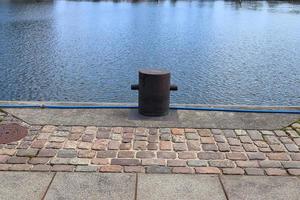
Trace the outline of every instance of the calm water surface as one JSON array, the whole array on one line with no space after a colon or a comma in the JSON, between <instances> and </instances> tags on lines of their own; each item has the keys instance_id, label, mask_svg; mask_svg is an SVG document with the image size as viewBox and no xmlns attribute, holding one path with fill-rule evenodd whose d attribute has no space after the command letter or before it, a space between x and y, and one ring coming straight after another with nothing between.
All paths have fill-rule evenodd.
<instances>
[{"instance_id":1,"label":"calm water surface","mask_svg":"<svg viewBox=\"0 0 300 200\"><path fill-rule=\"evenodd\" d=\"M228 1L172 1L150 2L89 2L73 1L29 2L0 0L0 100L28 100L73 101L122 102L136 102L137 93L130 90L130 84L136 83L138 69L151 67L169 69L172 73L172 82L179 86L179 91L172 94L172 101L178 103L225 104L288 105L300 105L300 4L261 1L237 3Z\"/></svg>"}]
</instances>

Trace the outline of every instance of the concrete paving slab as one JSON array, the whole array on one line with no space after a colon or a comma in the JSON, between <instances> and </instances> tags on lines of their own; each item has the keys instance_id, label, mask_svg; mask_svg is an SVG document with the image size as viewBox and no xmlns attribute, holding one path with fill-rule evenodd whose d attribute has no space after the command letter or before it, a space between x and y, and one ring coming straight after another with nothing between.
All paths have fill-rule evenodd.
<instances>
[{"instance_id":1,"label":"concrete paving slab","mask_svg":"<svg viewBox=\"0 0 300 200\"><path fill-rule=\"evenodd\" d=\"M181 110L175 111L179 117L170 118L174 120L158 120L158 118L149 118L145 119L144 117L132 119L131 114L132 111L128 109L67 109L63 110L51 109L5 109L5 111L19 118L32 125L44 125L48 124L57 125L78 125L87 126L91 125L96 126L120 126L143 127L182 127L205 128L236 129L280 129L287 126L300 118L300 115L292 114L269 114L225 112L193 111L185 111Z\"/></svg>"},{"instance_id":2,"label":"concrete paving slab","mask_svg":"<svg viewBox=\"0 0 300 200\"><path fill-rule=\"evenodd\" d=\"M274 177L238 176L222 176L221 179L224 185L225 190L229 199L232 200L239 200L243 199L252 200L300 200L300 180L296 177L278 177L272 176Z\"/></svg>"},{"instance_id":3,"label":"concrete paving slab","mask_svg":"<svg viewBox=\"0 0 300 200\"><path fill-rule=\"evenodd\" d=\"M226 198L221 186L221 185L217 176L194 175L172 174L174 175L158 174L150 174L152 175L144 174L139 174L138 177L137 200L155 200L159 199L168 200L197 200L201 199L210 200L225 200Z\"/></svg>"},{"instance_id":4,"label":"concrete paving slab","mask_svg":"<svg viewBox=\"0 0 300 200\"><path fill-rule=\"evenodd\" d=\"M45 194L54 174L52 173L40 173L20 172L0 172L0 199L3 200L40 200Z\"/></svg>"},{"instance_id":5,"label":"concrete paving slab","mask_svg":"<svg viewBox=\"0 0 300 200\"><path fill-rule=\"evenodd\" d=\"M62 199L67 200L79 200L83 199L88 200L100 199L102 200L106 199L109 200L113 199L116 200L120 199L125 200L133 200L135 193L136 175L132 174L111 174L89 173L57 173L57 174L52 183L45 198L47 200L58 200Z\"/></svg>"}]
</instances>

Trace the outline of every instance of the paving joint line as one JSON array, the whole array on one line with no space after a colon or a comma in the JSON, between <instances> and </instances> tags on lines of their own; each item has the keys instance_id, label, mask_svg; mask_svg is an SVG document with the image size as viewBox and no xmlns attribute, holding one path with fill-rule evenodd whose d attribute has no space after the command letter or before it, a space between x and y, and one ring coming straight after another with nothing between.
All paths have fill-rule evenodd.
<instances>
[{"instance_id":1,"label":"paving joint line","mask_svg":"<svg viewBox=\"0 0 300 200\"><path fill-rule=\"evenodd\" d=\"M137 200L137 196L138 184L138 173L136 173L136 177L135 190L135 198L133 199Z\"/></svg>"},{"instance_id":2,"label":"paving joint line","mask_svg":"<svg viewBox=\"0 0 300 200\"><path fill-rule=\"evenodd\" d=\"M53 181L56 176L57 172L55 172L47 188L46 189L46 190L42 198L40 199L43 200L44 200L46 196L46 194L47 194L49 189L52 184Z\"/></svg>"},{"instance_id":3,"label":"paving joint line","mask_svg":"<svg viewBox=\"0 0 300 200\"><path fill-rule=\"evenodd\" d=\"M228 195L225 189L225 187L222 181L221 176L222 175L218 175L219 183L220 181L221 186L226 198L226 200L230 200L229 199Z\"/></svg>"}]
</instances>

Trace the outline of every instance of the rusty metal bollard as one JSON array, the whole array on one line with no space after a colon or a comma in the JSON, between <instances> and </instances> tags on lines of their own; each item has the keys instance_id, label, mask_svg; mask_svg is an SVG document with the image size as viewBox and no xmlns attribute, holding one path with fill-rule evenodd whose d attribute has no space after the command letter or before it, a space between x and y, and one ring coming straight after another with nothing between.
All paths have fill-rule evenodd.
<instances>
[{"instance_id":1,"label":"rusty metal bollard","mask_svg":"<svg viewBox=\"0 0 300 200\"><path fill-rule=\"evenodd\" d=\"M139 90L138 107L139 105L139 113L146 116L163 116L169 114L170 94L170 90L174 91L178 90L177 85L170 85L170 72L162 70L146 69L139 71L139 84L131 85L131 90Z\"/></svg>"}]
</instances>

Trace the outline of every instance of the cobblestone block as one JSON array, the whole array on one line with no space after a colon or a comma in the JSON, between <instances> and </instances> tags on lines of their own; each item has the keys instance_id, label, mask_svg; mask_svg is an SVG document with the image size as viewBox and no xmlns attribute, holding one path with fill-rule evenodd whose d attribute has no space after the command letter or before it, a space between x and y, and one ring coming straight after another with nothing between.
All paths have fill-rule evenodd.
<instances>
[{"instance_id":1,"label":"cobblestone block","mask_svg":"<svg viewBox=\"0 0 300 200\"><path fill-rule=\"evenodd\" d=\"M245 171L247 175L261 176L264 175L264 170L259 168L246 168Z\"/></svg>"},{"instance_id":2,"label":"cobblestone block","mask_svg":"<svg viewBox=\"0 0 300 200\"><path fill-rule=\"evenodd\" d=\"M262 132L261 130L262 135L273 135L275 134L271 131L267 130L263 130Z\"/></svg>"},{"instance_id":3,"label":"cobblestone block","mask_svg":"<svg viewBox=\"0 0 300 200\"><path fill-rule=\"evenodd\" d=\"M231 151L234 152L244 152L245 151L243 147L244 146L230 146Z\"/></svg>"},{"instance_id":4,"label":"cobblestone block","mask_svg":"<svg viewBox=\"0 0 300 200\"><path fill-rule=\"evenodd\" d=\"M58 128L56 126L48 125L47 125L43 127L41 131L44 132L53 132Z\"/></svg>"},{"instance_id":5,"label":"cobblestone block","mask_svg":"<svg viewBox=\"0 0 300 200\"><path fill-rule=\"evenodd\" d=\"M59 150L57 156L59 158L74 158L78 155L77 154L76 150L72 149L61 149L63 150Z\"/></svg>"},{"instance_id":6,"label":"cobblestone block","mask_svg":"<svg viewBox=\"0 0 300 200\"><path fill-rule=\"evenodd\" d=\"M206 151L218 151L218 148L216 144L203 144L202 147L203 150Z\"/></svg>"},{"instance_id":7,"label":"cobblestone block","mask_svg":"<svg viewBox=\"0 0 300 200\"><path fill-rule=\"evenodd\" d=\"M174 135L184 135L184 129L174 128L172 130L171 128L171 133Z\"/></svg>"},{"instance_id":8,"label":"cobblestone block","mask_svg":"<svg viewBox=\"0 0 300 200\"><path fill-rule=\"evenodd\" d=\"M51 142L47 143L46 144L46 148L51 149L59 149L63 147L63 143Z\"/></svg>"},{"instance_id":9,"label":"cobblestone block","mask_svg":"<svg viewBox=\"0 0 300 200\"><path fill-rule=\"evenodd\" d=\"M191 152L187 152L189 151L185 152L179 152L178 154L178 158L181 159L195 159L197 157L196 154L197 153Z\"/></svg>"},{"instance_id":10,"label":"cobblestone block","mask_svg":"<svg viewBox=\"0 0 300 200\"><path fill-rule=\"evenodd\" d=\"M133 151L119 151L118 154L118 158L134 158L135 152Z\"/></svg>"},{"instance_id":11,"label":"cobblestone block","mask_svg":"<svg viewBox=\"0 0 300 200\"><path fill-rule=\"evenodd\" d=\"M213 135L222 135L223 133L224 132L220 129L212 129L211 131Z\"/></svg>"},{"instance_id":12,"label":"cobblestone block","mask_svg":"<svg viewBox=\"0 0 300 200\"><path fill-rule=\"evenodd\" d=\"M10 157L11 156L5 155L0 155L0 164L2 164L6 163L6 162Z\"/></svg>"},{"instance_id":13,"label":"cobblestone block","mask_svg":"<svg viewBox=\"0 0 300 200\"><path fill-rule=\"evenodd\" d=\"M262 141L263 139L263 138L260 132L256 130L247 130L248 134L253 141Z\"/></svg>"},{"instance_id":14,"label":"cobblestone block","mask_svg":"<svg viewBox=\"0 0 300 200\"><path fill-rule=\"evenodd\" d=\"M208 129L198 129L197 132L198 130L198 134L202 137L208 137L212 136L212 132Z\"/></svg>"},{"instance_id":15,"label":"cobblestone block","mask_svg":"<svg viewBox=\"0 0 300 200\"><path fill-rule=\"evenodd\" d=\"M160 136L160 140L163 141L169 141L173 138L172 137L170 133L162 133Z\"/></svg>"},{"instance_id":16,"label":"cobblestone block","mask_svg":"<svg viewBox=\"0 0 300 200\"><path fill-rule=\"evenodd\" d=\"M52 171L57 172L72 172L75 168L75 166L71 165L53 165L52 170Z\"/></svg>"},{"instance_id":17,"label":"cobblestone block","mask_svg":"<svg viewBox=\"0 0 300 200\"><path fill-rule=\"evenodd\" d=\"M85 134L96 135L98 131L98 128L94 126L90 126L86 127L86 128L84 132Z\"/></svg>"},{"instance_id":18,"label":"cobblestone block","mask_svg":"<svg viewBox=\"0 0 300 200\"><path fill-rule=\"evenodd\" d=\"M149 135L148 138L148 142L153 143L155 143L159 141L159 139L158 135Z\"/></svg>"},{"instance_id":19,"label":"cobblestone block","mask_svg":"<svg viewBox=\"0 0 300 200\"><path fill-rule=\"evenodd\" d=\"M99 139L111 139L111 133L106 131L101 131L97 133L96 138ZM130 133L130 135L134 136L133 135L133 133ZM123 134L125 135L123 136L127 135L129 134ZM134 137L130 138L130 139L134 139L132 138Z\"/></svg>"},{"instance_id":20,"label":"cobblestone block","mask_svg":"<svg viewBox=\"0 0 300 200\"><path fill-rule=\"evenodd\" d=\"M81 141L82 140L84 142L92 142L94 140L95 136L96 135L90 134L86 134L82 135Z\"/></svg>"},{"instance_id":21,"label":"cobblestone block","mask_svg":"<svg viewBox=\"0 0 300 200\"><path fill-rule=\"evenodd\" d=\"M272 176L282 176L287 175L287 174L286 170L277 168L267 168L269 169L265 169L267 175Z\"/></svg>"},{"instance_id":22,"label":"cobblestone block","mask_svg":"<svg viewBox=\"0 0 300 200\"><path fill-rule=\"evenodd\" d=\"M6 163L11 164L23 164L28 163L26 162L30 159L27 157L20 157L12 156L14 157L10 157L6 162Z\"/></svg>"},{"instance_id":23,"label":"cobblestone block","mask_svg":"<svg viewBox=\"0 0 300 200\"><path fill-rule=\"evenodd\" d=\"M268 153L267 156L270 160L277 160L286 161L290 160L289 155L286 153Z\"/></svg>"},{"instance_id":24,"label":"cobblestone block","mask_svg":"<svg viewBox=\"0 0 300 200\"><path fill-rule=\"evenodd\" d=\"M286 150L283 145L270 145L270 149L271 148L273 152L285 152Z\"/></svg>"},{"instance_id":25,"label":"cobblestone block","mask_svg":"<svg viewBox=\"0 0 300 200\"><path fill-rule=\"evenodd\" d=\"M293 138L299 138L300 136L296 131L292 130L288 130L285 132Z\"/></svg>"},{"instance_id":26,"label":"cobblestone block","mask_svg":"<svg viewBox=\"0 0 300 200\"><path fill-rule=\"evenodd\" d=\"M75 133L80 133L84 132L85 128L86 127L80 126L72 126L70 132Z\"/></svg>"},{"instance_id":27,"label":"cobblestone block","mask_svg":"<svg viewBox=\"0 0 300 200\"><path fill-rule=\"evenodd\" d=\"M167 163L168 166L171 167L182 167L186 166L186 161L184 160L168 160Z\"/></svg>"},{"instance_id":28,"label":"cobblestone block","mask_svg":"<svg viewBox=\"0 0 300 200\"><path fill-rule=\"evenodd\" d=\"M237 137L234 131L232 130L223 130L223 132L226 138L236 138Z\"/></svg>"},{"instance_id":29,"label":"cobblestone block","mask_svg":"<svg viewBox=\"0 0 300 200\"><path fill-rule=\"evenodd\" d=\"M193 168L187 167L174 167L172 170L173 173L182 174L191 174L195 173L195 170Z\"/></svg>"},{"instance_id":30,"label":"cobblestone block","mask_svg":"<svg viewBox=\"0 0 300 200\"><path fill-rule=\"evenodd\" d=\"M246 152L257 152L258 150L258 148L253 144L244 144L242 145Z\"/></svg>"},{"instance_id":31,"label":"cobblestone block","mask_svg":"<svg viewBox=\"0 0 300 200\"><path fill-rule=\"evenodd\" d=\"M79 140L81 136L81 134L79 133L73 133L75 134L71 134L68 136L68 140Z\"/></svg>"},{"instance_id":32,"label":"cobblestone block","mask_svg":"<svg viewBox=\"0 0 300 200\"><path fill-rule=\"evenodd\" d=\"M247 135L247 132L244 130L237 129L239 130L235 130L236 135L239 136L243 136Z\"/></svg>"},{"instance_id":33,"label":"cobblestone block","mask_svg":"<svg viewBox=\"0 0 300 200\"><path fill-rule=\"evenodd\" d=\"M285 132L281 130L276 130L274 131L276 136L280 137L284 137L287 136Z\"/></svg>"},{"instance_id":34,"label":"cobblestone block","mask_svg":"<svg viewBox=\"0 0 300 200\"><path fill-rule=\"evenodd\" d=\"M264 136L265 141L270 145L272 145L281 144L279 140L278 141L277 137L273 136L266 135L268 136Z\"/></svg>"},{"instance_id":35,"label":"cobblestone block","mask_svg":"<svg viewBox=\"0 0 300 200\"><path fill-rule=\"evenodd\" d=\"M95 150L106 150L108 146L108 140L104 139L99 139L97 140L96 140L92 146L92 149Z\"/></svg>"},{"instance_id":36,"label":"cobblestone block","mask_svg":"<svg viewBox=\"0 0 300 200\"><path fill-rule=\"evenodd\" d=\"M185 136L187 140L199 140L200 138L199 134L196 132L189 132L185 133Z\"/></svg>"},{"instance_id":37,"label":"cobblestone block","mask_svg":"<svg viewBox=\"0 0 300 200\"><path fill-rule=\"evenodd\" d=\"M159 145L160 143L160 150L172 150L172 142L170 141L160 141Z\"/></svg>"},{"instance_id":38,"label":"cobblestone block","mask_svg":"<svg viewBox=\"0 0 300 200\"><path fill-rule=\"evenodd\" d=\"M157 165L160 166L164 166L166 163L164 159L142 159L142 165L147 166Z\"/></svg>"},{"instance_id":39,"label":"cobblestone block","mask_svg":"<svg viewBox=\"0 0 300 200\"><path fill-rule=\"evenodd\" d=\"M286 162L282 162L283 167L285 168L289 168L300 169L300 161L288 161Z\"/></svg>"},{"instance_id":40,"label":"cobblestone block","mask_svg":"<svg viewBox=\"0 0 300 200\"><path fill-rule=\"evenodd\" d=\"M145 173L145 168L141 166L125 166L124 169L125 172L130 173Z\"/></svg>"},{"instance_id":41,"label":"cobblestone block","mask_svg":"<svg viewBox=\"0 0 300 200\"><path fill-rule=\"evenodd\" d=\"M258 168L259 166L258 161L236 161L236 165L239 167L244 168Z\"/></svg>"},{"instance_id":42,"label":"cobblestone block","mask_svg":"<svg viewBox=\"0 0 300 200\"><path fill-rule=\"evenodd\" d=\"M175 143L184 143L185 141L185 137L180 135L173 135L172 137L172 141Z\"/></svg>"},{"instance_id":43,"label":"cobblestone block","mask_svg":"<svg viewBox=\"0 0 300 200\"><path fill-rule=\"evenodd\" d=\"M110 150L106 151L101 151L97 152L97 158L115 158L117 154L117 151L113 150Z\"/></svg>"},{"instance_id":44,"label":"cobblestone block","mask_svg":"<svg viewBox=\"0 0 300 200\"><path fill-rule=\"evenodd\" d=\"M44 165L40 164L38 165L34 165L31 169L31 171L44 172L46 172L51 171L52 167L49 165Z\"/></svg>"},{"instance_id":45,"label":"cobblestone block","mask_svg":"<svg viewBox=\"0 0 300 200\"><path fill-rule=\"evenodd\" d=\"M300 153L291 153L290 156L292 159L292 160L296 161L300 161Z\"/></svg>"},{"instance_id":46,"label":"cobblestone block","mask_svg":"<svg viewBox=\"0 0 300 200\"><path fill-rule=\"evenodd\" d=\"M92 164L97 165L105 165L109 164L109 159L103 158L93 158L91 161Z\"/></svg>"},{"instance_id":47,"label":"cobblestone block","mask_svg":"<svg viewBox=\"0 0 300 200\"><path fill-rule=\"evenodd\" d=\"M202 160L220 160L225 159L225 157L223 153L215 152L199 152L198 154L198 158Z\"/></svg>"},{"instance_id":48,"label":"cobblestone block","mask_svg":"<svg viewBox=\"0 0 300 200\"><path fill-rule=\"evenodd\" d=\"M108 149L111 150L118 150L119 148L121 143L118 141L110 141L108 145Z\"/></svg>"},{"instance_id":49,"label":"cobblestone block","mask_svg":"<svg viewBox=\"0 0 300 200\"><path fill-rule=\"evenodd\" d=\"M66 139L67 138L61 137L50 137L49 140L49 142L53 142L60 143L64 142Z\"/></svg>"},{"instance_id":50,"label":"cobblestone block","mask_svg":"<svg viewBox=\"0 0 300 200\"><path fill-rule=\"evenodd\" d=\"M158 158L169 159L175 159L176 157L176 153L175 152L171 152L159 151L158 153L157 151L157 156Z\"/></svg>"},{"instance_id":51,"label":"cobblestone block","mask_svg":"<svg viewBox=\"0 0 300 200\"><path fill-rule=\"evenodd\" d=\"M228 175L244 175L245 172L244 169L240 168L224 168L223 170L222 168L223 174Z\"/></svg>"},{"instance_id":52,"label":"cobblestone block","mask_svg":"<svg viewBox=\"0 0 300 200\"><path fill-rule=\"evenodd\" d=\"M121 143L120 146L120 150L130 150L132 146L132 144L130 143Z\"/></svg>"},{"instance_id":53,"label":"cobblestone block","mask_svg":"<svg viewBox=\"0 0 300 200\"><path fill-rule=\"evenodd\" d=\"M234 162L230 160L223 160L217 161L211 160L213 161L209 161L209 165L213 167L226 168L231 168L235 167Z\"/></svg>"},{"instance_id":54,"label":"cobblestone block","mask_svg":"<svg viewBox=\"0 0 300 200\"><path fill-rule=\"evenodd\" d=\"M212 137L201 137L200 140L202 144L214 144L215 142L214 138Z\"/></svg>"},{"instance_id":55,"label":"cobblestone block","mask_svg":"<svg viewBox=\"0 0 300 200\"><path fill-rule=\"evenodd\" d=\"M96 172L98 169L98 167L96 166L77 166L75 170L77 172Z\"/></svg>"},{"instance_id":56,"label":"cobblestone block","mask_svg":"<svg viewBox=\"0 0 300 200\"><path fill-rule=\"evenodd\" d=\"M251 144L252 142L251 138L248 136L246 135L242 135L244 136L239 136L240 141L243 143L247 143Z\"/></svg>"},{"instance_id":57,"label":"cobblestone block","mask_svg":"<svg viewBox=\"0 0 300 200\"><path fill-rule=\"evenodd\" d=\"M64 145L64 149L76 149L76 148L78 144L78 142L76 141L67 140Z\"/></svg>"},{"instance_id":58,"label":"cobblestone block","mask_svg":"<svg viewBox=\"0 0 300 200\"><path fill-rule=\"evenodd\" d=\"M187 147L186 143L174 143L173 146L174 151L187 151Z\"/></svg>"},{"instance_id":59,"label":"cobblestone block","mask_svg":"<svg viewBox=\"0 0 300 200\"><path fill-rule=\"evenodd\" d=\"M217 143L217 144L219 151L224 152L229 152L230 151L230 147L228 143Z\"/></svg>"},{"instance_id":60,"label":"cobblestone block","mask_svg":"<svg viewBox=\"0 0 300 200\"><path fill-rule=\"evenodd\" d=\"M147 148L149 150L158 150L158 143L148 143Z\"/></svg>"},{"instance_id":61,"label":"cobblestone block","mask_svg":"<svg viewBox=\"0 0 300 200\"><path fill-rule=\"evenodd\" d=\"M170 167L160 166L156 166L152 165L154 166L147 166L146 169L146 173L156 173L163 174L167 174L171 173L171 169Z\"/></svg>"},{"instance_id":62,"label":"cobblestone block","mask_svg":"<svg viewBox=\"0 0 300 200\"><path fill-rule=\"evenodd\" d=\"M71 158L53 158L50 160L50 164L67 165L70 163Z\"/></svg>"},{"instance_id":63,"label":"cobblestone block","mask_svg":"<svg viewBox=\"0 0 300 200\"><path fill-rule=\"evenodd\" d=\"M146 150L147 148L147 141L134 141L133 149L134 148L136 150Z\"/></svg>"},{"instance_id":64,"label":"cobblestone block","mask_svg":"<svg viewBox=\"0 0 300 200\"><path fill-rule=\"evenodd\" d=\"M226 157L231 160L247 160L247 157L245 153L235 152L228 152L227 154L226 152Z\"/></svg>"},{"instance_id":65,"label":"cobblestone block","mask_svg":"<svg viewBox=\"0 0 300 200\"><path fill-rule=\"evenodd\" d=\"M288 173L292 175L299 176L300 176L300 169L288 169Z\"/></svg>"},{"instance_id":66,"label":"cobblestone block","mask_svg":"<svg viewBox=\"0 0 300 200\"><path fill-rule=\"evenodd\" d=\"M72 158L69 163L69 164L74 165L89 165L90 163L90 159L84 158Z\"/></svg>"},{"instance_id":67,"label":"cobblestone block","mask_svg":"<svg viewBox=\"0 0 300 200\"><path fill-rule=\"evenodd\" d=\"M208 162L207 161L199 160L188 160L187 162L188 166L195 167L204 167L208 166Z\"/></svg>"},{"instance_id":68,"label":"cobblestone block","mask_svg":"<svg viewBox=\"0 0 300 200\"><path fill-rule=\"evenodd\" d=\"M113 165L128 166L135 166L140 164L140 160L138 159L123 159L119 158L115 159L115 158L111 160L111 164Z\"/></svg>"},{"instance_id":69,"label":"cobblestone block","mask_svg":"<svg viewBox=\"0 0 300 200\"><path fill-rule=\"evenodd\" d=\"M15 154L17 150L13 149L0 149L0 155L10 155L11 156Z\"/></svg>"},{"instance_id":70,"label":"cobblestone block","mask_svg":"<svg viewBox=\"0 0 300 200\"><path fill-rule=\"evenodd\" d=\"M280 162L281 161L273 161L269 160L265 160L263 161L259 161L259 165L263 168L281 168L282 166Z\"/></svg>"},{"instance_id":71,"label":"cobblestone block","mask_svg":"<svg viewBox=\"0 0 300 200\"><path fill-rule=\"evenodd\" d=\"M214 135L214 138L216 142L221 143L225 143L226 141L226 140L225 136L221 135Z\"/></svg>"},{"instance_id":72,"label":"cobblestone block","mask_svg":"<svg viewBox=\"0 0 300 200\"><path fill-rule=\"evenodd\" d=\"M114 173L122 172L123 168L122 166L116 165L110 165L108 166L104 166L100 167L99 171L101 172L105 172Z\"/></svg>"},{"instance_id":73,"label":"cobblestone block","mask_svg":"<svg viewBox=\"0 0 300 200\"><path fill-rule=\"evenodd\" d=\"M221 170L216 167L195 167L195 172L198 174L220 174L221 172Z\"/></svg>"},{"instance_id":74,"label":"cobblestone block","mask_svg":"<svg viewBox=\"0 0 300 200\"><path fill-rule=\"evenodd\" d=\"M188 141L187 142L187 146L189 151L200 151L201 150L200 146L200 142L198 141L190 140Z\"/></svg>"},{"instance_id":75,"label":"cobblestone block","mask_svg":"<svg viewBox=\"0 0 300 200\"><path fill-rule=\"evenodd\" d=\"M29 171L32 167L32 165L26 164L14 164L8 169L11 171Z\"/></svg>"},{"instance_id":76,"label":"cobblestone block","mask_svg":"<svg viewBox=\"0 0 300 200\"><path fill-rule=\"evenodd\" d=\"M91 149L93 145L93 144L89 142L80 142L77 147L79 149Z\"/></svg>"},{"instance_id":77,"label":"cobblestone block","mask_svg":"<svg viewBox=\"0 0 300 200\"><path fill-rule=\"evenodd\" d=\"M241 144L240 140L236 138L228 138L227 140L229 144L229 145L236 146L240 146Z\"/></svg>"},{"instance_id":78,"label":"cobblestone block","mask_svg":"<svg viewBox=\"0 0 300 200\"><path fill-rule=\"evenodd\" d=\"M12 165L10 164L0 164L0 171L6 171L10 169Z\"/></svg>"},{"instance_id":79,"label":"cobblestone block","mask_svg":"<svg viewBox=\"0 0 300 200\"><path fill-rule=\"evenodd\" d=\"M37 155L38 151L38 149L33 149L29 148L31 149L28 149L24 150L26 149L21 149L17 151L16 155L18 156L29 157L33 157Z\"/></svg>"},{"instance_id":80,"label":"cobblestone block","mask_svg":"<svg viewBox=\"0 0 300 200\"><path fill-rule=\"evenodd\" d=\"M38 157L54 157L56 155L57 151L58 150L50 149L41 149L38 154Z\"/></svg>"},{"instance_id":81,"label":"cobblestone block","mask_svg":"<svg viewBox=\"0 0 300 200\"><path fill-rule=\"evenodd\" d=\"M289 152L299 152L299 147L295 144L284 144L286 148Z\"/></svg>"},{"instance_id":82,"label":"cobblestone block","mask_svg":"<svg viewBox=\"0 0 300 200\"><path fill-rule=\"evenodd\" d=\"M155 153L152 151L139 151L136 153L136 157L139 158L154 158L155 157Z\"/></svg>"},{"instance_id":83,"label":"cobblestone block","mask_svg":"<svg viewBox=\"0 0 300 200\"><path fill-rule=\"evenodd\" d=\"M31 148L35 148L40 149L44 147L47 141L48 140L36 140L32 142L31 147Z\"/></svg>"},{"instance_id":84,"label":"cobblestone block","mask_svg":"<svg viewBox=\"0 0 300 200\"><path fill-rule=\"evenodd\" d=\"M37 164L44 164L48 163L50 159L48 158L34 157L35 158L31 158L28 162L30 164L36 165Z\"/></svg>"}]
</instances>

